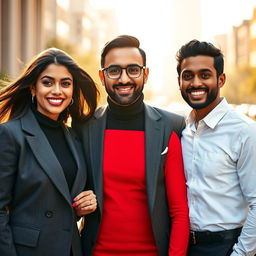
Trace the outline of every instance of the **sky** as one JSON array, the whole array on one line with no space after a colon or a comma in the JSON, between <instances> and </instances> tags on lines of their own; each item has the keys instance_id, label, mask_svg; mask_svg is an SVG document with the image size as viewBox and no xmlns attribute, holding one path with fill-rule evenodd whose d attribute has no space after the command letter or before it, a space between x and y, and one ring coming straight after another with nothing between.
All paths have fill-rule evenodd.
<instances>
[{"instance_id":1,"label":"sky","mask_svg":"<svg viewBox=\"0 0 256 256\"><path fill-rule=\"evenodd\" d=\"M193 20L189 19L188 15L192 17L195 15L199 15L201 20L202 37L210 40L215 33L224 33L230 30L233 25L237 25L241 23L241 20L250 18L252 14L252 7L256 5L256 0L156 0L131 0L127 1L123 0L91 0L91 4L95 7L100 8L111 8L115 9L119 19L120 32L129 32L135 34L139 34L143 36L140 32L144 31L145 36L150 32L149 27L157 26L159 33L164 33L165 27L164 22L170 18L170 15L174 15L177 20L185 20L190 22L187 25L188 29L195 29L193 25ZM177 7L177 11L172 11L171 9ZM176 26L178 25L174 24L172 25Z\"/></svg>"},{"instance_id":2,"label":"sky","mask_svg":"<svg viewBox=\"0 0 256 256\"><path fill-rule=\"evenodd\" d=\"M241 24L243 20L251 18L253 13L253 7L256 7L256 0L156 0L131 0L127 1L123 0L91 0L91 4L96 8L107 8L114 9L118 18L119 34L128 34L138 37L141 43L141 47L147 52L148 65L150 69L149 83L156 96L159 95L159 101L163 101L163 95L168 95L176 91L177 94L177 80L175 55L178 49L187 42L193 39L197 39L214 43L214 35L218 34L229 33L233 26Z\"/></svg>"}]
</instances>

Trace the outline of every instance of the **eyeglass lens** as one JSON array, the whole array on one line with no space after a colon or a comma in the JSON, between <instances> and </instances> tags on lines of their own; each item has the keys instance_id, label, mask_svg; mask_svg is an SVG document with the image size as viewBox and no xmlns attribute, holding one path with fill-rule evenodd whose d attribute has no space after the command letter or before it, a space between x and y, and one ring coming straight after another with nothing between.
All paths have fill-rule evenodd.
<instances>
[{"instance_id":1,"label":"eyeglass lens","mask_svg":"<svg viewBox=\"0 0 256 256\"><path fill-rule=\"evenodd\" d=\"M141 67L137 65L131 65L124 68L123 68L120 66L111 66L107 69L107 73L110 78L119 78L121 75L123 69L125 69L128 76L132 78L136 78L140 76L141 72Z\"/></svg>"}]
</instances>

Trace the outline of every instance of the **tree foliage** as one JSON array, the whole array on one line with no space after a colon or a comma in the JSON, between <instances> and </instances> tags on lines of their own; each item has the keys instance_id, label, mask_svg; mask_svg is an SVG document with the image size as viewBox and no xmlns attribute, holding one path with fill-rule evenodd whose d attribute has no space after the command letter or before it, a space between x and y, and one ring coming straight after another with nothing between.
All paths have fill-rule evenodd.
<instances>
[{"instance_id":1,"label":"tree foliage","mask_svg":"<svg viewBox=\"0 0 256 256\"><path fill-rule=\"evenodd\" d=\"M49 48L54 47L62 50L66 52L71 55L74 53L75 49L76 48L72 45L56 37L57 38L53 38L49 40L46 44L46 48Z\"/></svg>"}]
</instances>

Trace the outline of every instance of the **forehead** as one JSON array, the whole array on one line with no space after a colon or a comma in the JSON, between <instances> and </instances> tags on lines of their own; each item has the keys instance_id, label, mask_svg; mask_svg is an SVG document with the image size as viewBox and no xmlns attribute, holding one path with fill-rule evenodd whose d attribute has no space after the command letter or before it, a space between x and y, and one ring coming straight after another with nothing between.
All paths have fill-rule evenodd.
<instances>
[{"instance_id":1,"label":"forehead","mask_svg":"<svg viewBox=\"0 0 256 256\"><path fill-rule=\"evenodd\" d=\"M69 71L66 66L57 64L51 64L46 67L46 68L40 75L40 77L47 75L53 77L53 78L62 77L72 77L71 73Z\"/></svg>"},{"instance_id":2,"label":"forehead","mask_svg":"<svg viewBox=\"0 0 256 256\"><path fill-rule=\"evenodd\" d=\"M121 48L114 48L109 51L105 57L105 67L107 67L111 65L115 65L126 66L130 64L134 64L143 65L143 61L142 57L138 48L132 47L125 47Z\"/></svg>"},{"instance_id":3,"label":"forehead","mask_svg":"<svg viewBox=\"0 0 256 256\"><path fill-rule=\"evenodd\" d=\"M202 70L208 69L213 72L215 72L216 71L214 65L214 57L208 56L199 55L197 56L192 56L184 59L181 64L181 72L188 71L196 72Z\"/></svg>"}]
</instances>

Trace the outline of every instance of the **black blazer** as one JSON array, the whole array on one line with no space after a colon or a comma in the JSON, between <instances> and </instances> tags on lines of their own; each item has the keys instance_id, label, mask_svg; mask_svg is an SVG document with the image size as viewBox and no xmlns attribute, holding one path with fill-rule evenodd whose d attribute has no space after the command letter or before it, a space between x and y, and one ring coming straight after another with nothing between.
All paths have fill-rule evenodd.
<instances>
[{"instance_id":1,"label":"black blazer","mask_svg":"<svg viewBox=\"0 0 256 256\"><path fill-rule=\"evenodd\" d=\"M145 104L145 124L146 170L146 175L148 202L150 213L152 227L159 255L163 256L168 255L169 241L171 226L166 195L164 176L164 165L167 154L160 155L168 145L170 135L174 130L179 136L185 125L184 117L159 109L150 106ZM97 196L98 204L97 210L93 213L85 217L85 226L82 232L82 242L85 256L90 256L97 238L101 218L103 202L102 171L103 148L104 138L104 131L106 127L106 106L98 109L92 119L87 123L76 128L81 138L83 144L88 171L88 181L90 188L94 190Z\"/></svg>"},{"instance_id":2,"label":"black blazer","mask_svg":"<svg viewBox=\"0 0 256 256\"><path fill-rule=\"evenodd\" d=\"M71 193L70 193L62 168L55 155L47 139L36 120L30 109L22 118L12 121L0 125L0 256L70 256L70 248L72 243L74 256L82 256L80 240L76 223L76 216L72 204L73 198L84 189L86 181L86 171L81 152L79 149L79 143L74 137L69 129L63 125L65 135L78 167L77 173Z\"/></svg>"}]
</instances>

